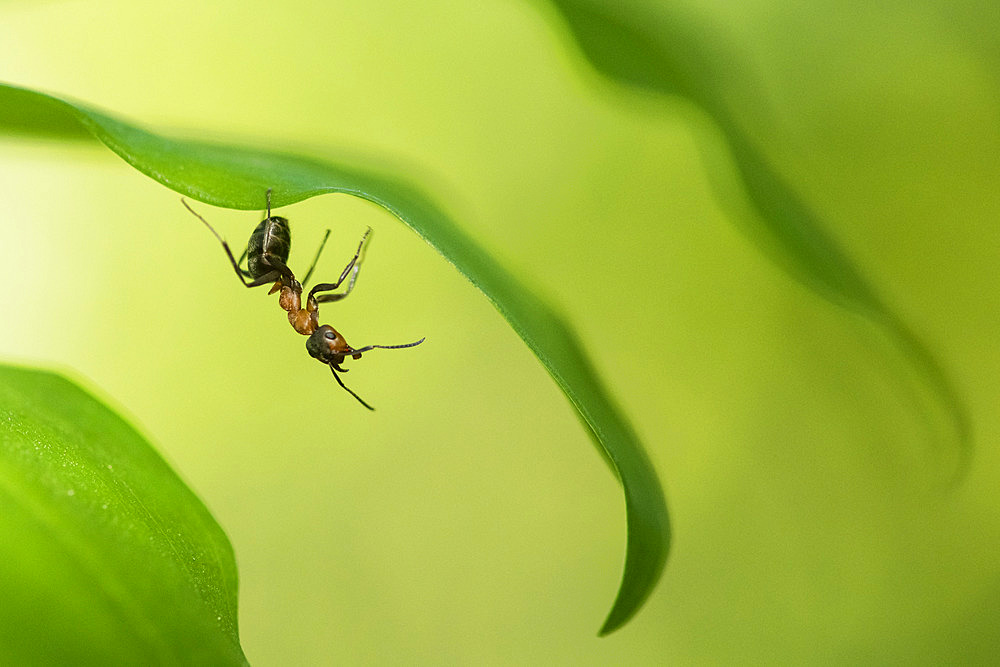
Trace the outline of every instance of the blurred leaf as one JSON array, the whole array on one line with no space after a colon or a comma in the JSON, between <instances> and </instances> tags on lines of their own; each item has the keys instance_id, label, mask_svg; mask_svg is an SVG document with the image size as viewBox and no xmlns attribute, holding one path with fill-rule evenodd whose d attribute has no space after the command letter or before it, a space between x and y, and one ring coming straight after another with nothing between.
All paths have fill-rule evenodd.
<instances>
[{"instance_id":1,"label":"blurred leaf","mask_svg":"<svg viewBox=\"0 0 1000 667\"><path fill-rule=\"evenodd\" d=\"M230 542L204 506L138 433L103 404L64 378L45 372L0 365L0 657L3 664L211 664L215 665L246 664L237 635L237 575Z\"/></svg>"},{"instance_id":2,"label":"blurred leaf","mask_svg":"<svg viewBox=\"0 0 1000 667\"><path fill-rule=\"evenodd\" d=\"M709 26L702 25L676 4L631 0L610 3L599 0L549 0L562 15L584 55L597 70L620 83L687 99L715 123L727 143L753 212L745 222L753 240L790 274L831 302L857 312L887 333L935 398L922 405L925 417L939 410L946 424L944 440L957 443L959 461L953 478L961 479L971 456L971 428L967 409L940 362L907 323L885 303L813 210L769 162L737 120L737 113L762 115L759 87L755 86L747 68Z\"/></svg>"},{"instance_id":3,"label":"blurred leaf","mask_svg":"<svg viewBox=\"0 0 1000 667\"><path fill-rule=\"evenodd\" d=\"M632 428L606 392L574 334L559 313L537 297L463 233L453 221L406 181L355 165L336 164L283 153L165 138L79 104L73 104L39 93L0 84L0 132L5 130L8 117L14 116L23 132L26 118L46 118L46 126L66 126L59 114L75 120L136 168L178 192L217 206L239 209L260 209L267 189L273 189L272 202L276 208L320 194L338 192L354 195L378 204L402 220L457 267L488 298L535 353L572 403L596 444L615 469L624 489L628 532L625 566L619 594L601 631L602 635L623 625L645 601L660 576L669 547L670 530L664 497L654 470Z\"/></svg>"}]
</instances>

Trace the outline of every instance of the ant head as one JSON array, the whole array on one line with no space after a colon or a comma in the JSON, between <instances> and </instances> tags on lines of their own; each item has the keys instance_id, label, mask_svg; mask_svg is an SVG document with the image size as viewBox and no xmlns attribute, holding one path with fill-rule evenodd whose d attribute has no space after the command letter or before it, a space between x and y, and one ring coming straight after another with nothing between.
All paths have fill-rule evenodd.
<instances>
[{"instance_id":1,"label":"ant head","mask_svg":"<svg viewBox=\"0 0 1000 667\"><path fill-rule=\"evenodd\" d=\"M361 354L355 354L354 351L339 332L329 325L322 325L313 333L309 337L306 342L306 348L310 355L323 363L330 364L340 364L348 354L356 359L360 358Z\"/></svg>"}]
</instances>

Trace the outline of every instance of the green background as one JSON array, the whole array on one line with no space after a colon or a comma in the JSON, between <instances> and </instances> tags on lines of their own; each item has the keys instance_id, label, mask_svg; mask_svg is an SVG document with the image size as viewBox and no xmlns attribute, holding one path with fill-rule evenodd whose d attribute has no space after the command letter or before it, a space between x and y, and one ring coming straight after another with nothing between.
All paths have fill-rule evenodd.
<instances>
[{"instance_id":1,"label":"green background","mask_svg":"<svg viewBox=\"0 0 1000 667\"><path fill-rule=\"evenodd\" d=\"M5 223L0 225L0 281L8 295L0 343L3 359L69 370L139 425L210 508L233 542L241 577L241 638L252 664L467 663L659 664L988 661L1000 640L1000 514L997 507L997 279L1000 85L995 11L986 3L847 4L715 3L681 6L734 51L759 89L758 105L741 118L777 168L824 219L885 299L910 323L949 370L972 415L976 452L967 480L957 491L943 491L947 453L915 409L902 358L871 324L818 298L772 263L741 227L739 189L723 143L708 119L683 101L616 87L590 70L551 8L528 2L387 2L263 4L5 3L0 9L0 79L86 101L158 128L315 154L388 156L512 269L566 312L645 443L665 485L676 537L663 581L630 625L603 640L593 637L616 591L625 538L621 494L557 387L499 315L456 271L387 213L346 196L322 196L283 210L294 226L293 268L306 265L326 226L334 232L319 271L339 272L367 224L376 229L357 291L322 312L355 345L429 339L417 349L367 354L344 380L379 410L371 415L345 395L293 334L270 296L240 287L213 237L181 207L177 196L99 148L6 140L0 147ZM245 240L259 215L197 207L235 246Z\"/></svg>"}]
</instances>

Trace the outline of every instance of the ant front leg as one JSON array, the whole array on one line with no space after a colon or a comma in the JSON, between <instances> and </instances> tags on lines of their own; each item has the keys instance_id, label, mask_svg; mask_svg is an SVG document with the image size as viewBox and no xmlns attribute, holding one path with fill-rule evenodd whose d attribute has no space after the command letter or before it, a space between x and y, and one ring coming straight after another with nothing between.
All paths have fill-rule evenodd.
<instances>
[{"instance_id":1,"label":"ant front leg","mask_svg":"<svg viewBox=\"0 0 1000 667\"><path fill-rule=\"evenodd\" d=\"M356 252L343 271L336 283L319 283L312 288L309 293L309 299L314 300L317 304L337 301L346 297L353 289L360 267L360 257L364 246L372 231L370 226L363 235L360 241ZM349 274L350 276L345 292L337 294L327 294L319 296L314 296L319 292L331 291L337 289L347 278Z\"/></svg>"}]
</instances>

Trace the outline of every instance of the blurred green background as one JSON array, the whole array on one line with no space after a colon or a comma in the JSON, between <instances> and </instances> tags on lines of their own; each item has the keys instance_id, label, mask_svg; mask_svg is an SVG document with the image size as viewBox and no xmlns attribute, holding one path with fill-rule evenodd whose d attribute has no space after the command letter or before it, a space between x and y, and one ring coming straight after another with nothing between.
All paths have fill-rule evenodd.
<instances>
[{"instance_id":1,"label":"blurred green background","mask_svg":"<svg viewBox=\"0 0 1000 667\"><path fill-rule=\"evenodd\" d=\"M1 79L95 104L157 129L258 144L315 155L381 155L393 159L491 251L567 313L646 445L666 489L676 536L663 581L632 623L606 639L594 637L617 588L625 539L621 494L554 382L495 311L456 271L387 213L350 197L325 195L280 211L293 221L292 268L306 266L325 228L334 229L319 275L339 273L367 224L376 230L356 292L322 314L355 345L428 340L415 350L371 352L344 380L379 410L371 415L343 393L292 333L272 297L240 287L216 242L171 193L101 148L6 140L0 146L4 209L0 279L8 295L0 341L4 360L61 368L103 393L146 433L213 512L232 540L240 569L242 645L254 665L371 663L450 664L987 663L1000 645L1000 558L997 267L1000 256L1000 56L997 13L989 3L701 3L676 6L739 56L758 95L741 119L779 170L823 217L872 282L949 369L973 416L976 453L967 481L955 491L942 491L946 455L916 411L899 355L869 323L820 299L771 263L736 221L739 186L720 138L705 117L684 102L615 87L592 72L554 12L540 1L402 2L233 3L7 2L0 7ZM260 216L198 207L235 246L243 243Z\"/></svg>"}]
</instances>

